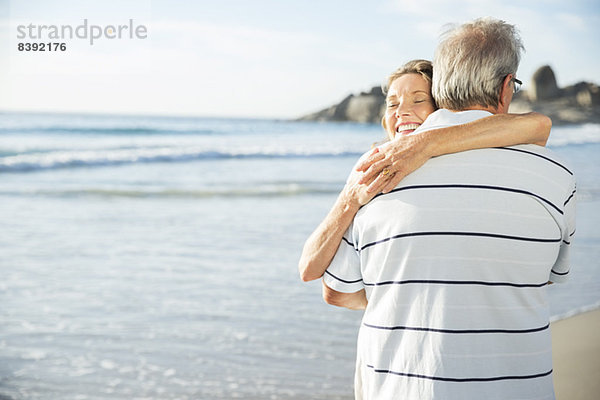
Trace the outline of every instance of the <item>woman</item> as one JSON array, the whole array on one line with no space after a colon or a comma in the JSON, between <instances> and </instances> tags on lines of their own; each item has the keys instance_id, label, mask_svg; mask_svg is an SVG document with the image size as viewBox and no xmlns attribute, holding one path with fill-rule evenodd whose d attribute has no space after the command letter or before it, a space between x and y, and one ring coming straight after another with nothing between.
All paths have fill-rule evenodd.
<instances>
[{"instance_id":1,"label":"woman","mask_svg":"<svg viewBox=\"0 0 600 400\"><path fill-rule=\"evenodd\" d=\"M299 265L300 274L303 281L310 281L321 277L329 265L346 231L360 207L367 203L379 192L389 192L406 176L418 168L432 157L471 149L506 146L520 144L532 144L545 145L550 132L551 119L538 113L518 114L499 114L484 118L468 124L428 131L414 135L410 135L437 108L431 94L432 64L425 60L412 60L391 74L387 82L386 111L381 122L391 140L363 155L348 178L347 182L329 213L305 243Z\"/></svg>"}]
</instances>

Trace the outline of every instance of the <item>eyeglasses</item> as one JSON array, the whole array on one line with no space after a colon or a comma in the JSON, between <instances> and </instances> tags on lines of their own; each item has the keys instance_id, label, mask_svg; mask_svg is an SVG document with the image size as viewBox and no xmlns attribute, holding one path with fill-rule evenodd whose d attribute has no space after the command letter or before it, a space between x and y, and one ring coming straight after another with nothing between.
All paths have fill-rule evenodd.
<instances>
[{"instance_id":1,"label":"eyeglasses","mask_svg":"<svg viewBox=\"0 0 600 400\"><path fill-rule=\"evenodd\" d=\"M514 94L518 93L521 89L522 81L513 76L511 80L512 81L514 82L513 91Z\"/></svg>"}]
</instances>

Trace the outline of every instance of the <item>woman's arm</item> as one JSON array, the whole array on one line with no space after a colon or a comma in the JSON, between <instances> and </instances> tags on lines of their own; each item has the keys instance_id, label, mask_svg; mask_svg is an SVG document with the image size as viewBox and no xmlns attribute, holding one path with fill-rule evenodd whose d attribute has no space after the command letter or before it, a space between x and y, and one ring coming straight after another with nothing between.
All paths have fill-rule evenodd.
<instances>
[{"instance_id":1,"label":"woman's arm","mask_svg":"<svg viewBox=\"0 0 600 400\"><path fill-rule=\"evenodd\" d=\"M340 307L342 307L354 310L363 310L367 307L368 303L366 296L365 288L359 291L354 293L344 293L336 291L330 288L323 281L323 286L322 290L323 296L324 301L328 304Z\"/></svg>"},{"instance_id":2,"label":"woman's arm","mask_svg":"<svg viewBox=\"0 0 600 400\"><path fill-rule=\"evenodd\" d=\"M383 187L379 187L377 191L368 192L368 186L359 183L363 174L353 170L332 208L325 218L310 236L305 243L299 263L299 270L301 278L305 282L320 278L331 262L342 240L344 234L351 224L360 207L370 201Z\"/></svg>"},{"instance_id":3,"label":"woman's arm","mask_svg":"<svg viewBox=\"0 0 600 400\"><path fill-rule=\"evenodd\" d=\"M383 192L390 192L406 176L418 168L432 157L467 150L491 147L499 147L520 144L535 144L544 146L549 136L552 123L549 117L534 112L523 114L498 114L484 118L465 124L428 131L413 135L397 137L357 165L357 170L366 172L360 182L369 185L369 191L374 191L383 186ZM385 169L390 171L386 174L380 174Z\"/></svg>"},{"instance_id":4,"label":"woman's arm","mask_svg":"<svg viewBox=\"0 0 600 400\"><path fill-rule=\"evenodd\" d=\"M346 198L343 191L338 197L333 207L322 222L310 236L305 243L299 263L299 271L302 280L306 282L320 278L331 262L342 240L343 235L350 225L360 205Z\"/></svg>"}]
</instances>

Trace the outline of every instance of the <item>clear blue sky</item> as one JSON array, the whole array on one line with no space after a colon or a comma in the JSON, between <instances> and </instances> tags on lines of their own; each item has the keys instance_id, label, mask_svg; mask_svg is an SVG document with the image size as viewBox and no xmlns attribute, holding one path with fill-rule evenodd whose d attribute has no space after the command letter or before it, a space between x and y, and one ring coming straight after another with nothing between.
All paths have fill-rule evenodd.
<instances>
[{"instance_id":1,"label":"clear blue sky","mask_svg":"<svg viewBox=\"0 0 600 400\"><path fill-rule=\"evenodd\" d=\"M526 51L518 73L525 86L537 67L548 64L554 69L559 85L563 86L585 80L600 84L600 4L599 0L461 1L433 0L381 0L377 1L333 0L312 1L300 0L215 0L211 1L155 0L0 0L0 110L9 110L284 118L300 116L335 103L350 93L356 93L380 84L389 72L408 60L416 58L431 59L439 36L446 23L461 23L480 16L493 16L517 25L524 40ZM66 39L66 52L18 52L17 25L81 25L84 21L100 26L127 24L130 19L148 29L147 39L98 40L92 47L85 39Z\"/></svg>"}]
</instances>

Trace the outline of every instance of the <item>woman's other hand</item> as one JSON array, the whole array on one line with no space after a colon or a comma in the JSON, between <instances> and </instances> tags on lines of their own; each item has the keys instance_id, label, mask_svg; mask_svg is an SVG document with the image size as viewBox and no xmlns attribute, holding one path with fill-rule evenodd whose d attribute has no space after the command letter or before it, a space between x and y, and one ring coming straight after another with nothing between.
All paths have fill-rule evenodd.
<instances>
[{"instance_id":1,"label":"woman's other hand","mask_svg":"<svg viewBox=\"0 0 600 400\"><path fill-rule=\"evenodd\" d=\"M398 136L391 141L372 150L368 157L358 163L356 167L357 171L364 172L358 184L367 185L367 193L374 195L380 192L387 193L396 187L403 178L423 165L431 156L428 151L428 135L423 134L416 135Z\"/></svg>"},{"instance_id":2,"label":"woman's other hand","mask_svg":"<svg viewBox=\"0 0 600 400\"><path fill-rule=\"evenodd\" d=\"M383 187L382 185L373 185L372 191L369 184L362 183L366 174L356 169L353 169L350 174L343 189L341 194L344 199L344 202L352 208L358 209L369 202L374 196L380 192ZM368 153L370 158L372 153Z\"/></svg>"}]
</instances>

